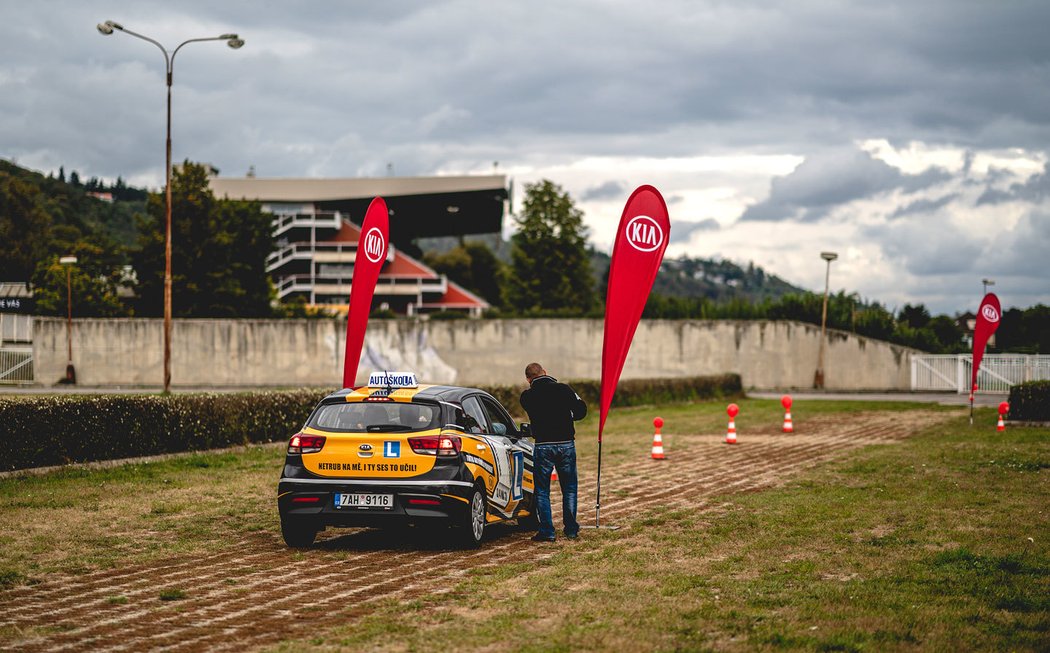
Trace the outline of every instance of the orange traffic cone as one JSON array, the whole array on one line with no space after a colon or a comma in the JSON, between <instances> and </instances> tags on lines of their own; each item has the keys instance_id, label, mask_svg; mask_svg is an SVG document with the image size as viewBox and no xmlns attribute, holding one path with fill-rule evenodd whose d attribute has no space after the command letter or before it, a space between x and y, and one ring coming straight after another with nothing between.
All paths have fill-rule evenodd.
<instances>
[{"instance_id":1,"label":"orange traffic cone","mask_svg":"<svg viewBox=\"0 0 1050 653\"><path fill-rule=\"evenodd\" d=\"M789 395L784 395L781 400L781 402L786 411L782 431L785 433L793 433L793 424L790 410L793 401Z\"/></svg>"},{"instance_id":2,"label":"orange traffic cone","mask_svg":"<svg viewBox=\"0 0 1050 653\"><path fill-rule=\"evenodd\" d=\"M552 468L551 479L552 483L553 481L557 481L559 480L556 468Z\"/></svg>"},{"instance_id":3,"label":"orange traffic cone","mask_svg":"<svg viewBox=\"0 0 1050 653\"><path fill-rule=\"evenodd\" d=\"M735 422L735 417L739 411L737 404L730 404L727 409L727 411L729 418L728 428L725 442L728 444L736 444L737 442Z\"/></svg>"},{"instance_id":4,"label":"orange traffic cone","mask_svg":"<svg viewBox=\"0 0 1050 653\"><path fill-rule=\"evenodd\" d=\"M663 449L662 438L660 431L663 424L662 418L656 417L653 422L655 430L651 454L651 458L655 460L661 460L666 459Z\"/></svg>"},{"instance_id":5,"label":"orange traffic cone","mask_svg":"<svg viewBox=\"0 0 1050 653\"><path fill-rule=\"evenodd\" d=\"M1004 418L1003 414L1000 414L998 419L997 430L999 432L1005 431L1005 427Z\"/></svg>"},{"instance_id":6,"label":"orange traffic cone","mask_svg":"<svg viewBox=\"0 0 1050 653\"><path fill-rule=\"evenodd\" d=\"M1005 425L1004 418L1009 410L1009 406L1008 402L1003 401L1005 402L1001 402L998 408L999 416L997 428L999 432L1005 431Z\"/></svg>"}]
</instances>

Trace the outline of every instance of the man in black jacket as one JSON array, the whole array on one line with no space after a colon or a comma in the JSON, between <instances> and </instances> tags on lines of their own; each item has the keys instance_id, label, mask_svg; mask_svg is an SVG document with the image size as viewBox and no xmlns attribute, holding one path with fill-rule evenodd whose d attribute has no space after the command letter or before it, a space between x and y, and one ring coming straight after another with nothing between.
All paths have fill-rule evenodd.
<instances>
[{"instance_id":1,"label":"man in black jacket","mask_svg":"<svg viewBox=\"0 0 1050 653\"><path fill-rule=\"evenodd\" d=\"M536 510L540 528L532 540L537 541L555 541L555 533L551 511L550 494L551 472L556 468L562 491L564 533L567 538L576 539L580 528L576 519L577 503L577 475L574 422L586 417L587 405L571 387L552 378L539 363L530 363L525 369L525 375L530 387L521 394L520 403L529 415L532 433L536 442L534 453L534 475Z\"/></svg>"}]
</instances>

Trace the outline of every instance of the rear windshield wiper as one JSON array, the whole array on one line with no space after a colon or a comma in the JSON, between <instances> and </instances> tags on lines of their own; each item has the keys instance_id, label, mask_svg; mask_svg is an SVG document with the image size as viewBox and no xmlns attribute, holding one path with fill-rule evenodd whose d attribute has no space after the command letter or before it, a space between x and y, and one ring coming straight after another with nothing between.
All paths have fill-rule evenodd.
<instances>
[{"instance_id":1,"label":"rear windshield wiper","mask_svg":"<svg viewBox=\"0 0 1050 653\"><path fill-rule=\"evenodd\" d=\"M374 424L367 427L367 432L400 432L413 430L412 428L407 426L394 424Z\"/></svg>"}]
</instances>

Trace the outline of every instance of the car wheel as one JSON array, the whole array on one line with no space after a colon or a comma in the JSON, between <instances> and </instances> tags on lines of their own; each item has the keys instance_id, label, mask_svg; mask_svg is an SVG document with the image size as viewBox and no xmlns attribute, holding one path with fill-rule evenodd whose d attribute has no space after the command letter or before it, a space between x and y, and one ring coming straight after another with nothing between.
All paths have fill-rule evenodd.
<instances>
[{"instance_id":1,"label":"car wheel","mask_svg":"<svg viewBox=\"0 0 1050 653\"><path fill-rule=\"evenodd\" d=\"M475 548L479 546L483 538L486 522L486 500L484 491L476 485L470 499L469 507L458 526L458 532L460 543L469 548Z\"/></svg>"},{"instance_id":2,"label":"car wheel","mask_svg":"<svg viewBox=\"0 0 1050 653\"><path fill-rule=\"evenodd\" d=\"M281 519L281 529L283 538L287 546L295 548L306 548L313 544L319 529L315 526L306 520Z\"/></svg>"}]
</instances>

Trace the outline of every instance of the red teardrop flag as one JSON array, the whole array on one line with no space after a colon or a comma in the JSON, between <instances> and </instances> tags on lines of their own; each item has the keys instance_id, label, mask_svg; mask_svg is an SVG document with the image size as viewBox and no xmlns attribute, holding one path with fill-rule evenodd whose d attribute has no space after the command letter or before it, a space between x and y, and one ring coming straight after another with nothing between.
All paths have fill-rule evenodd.
<instances>
[{"instance_id":1,"label":"red teardrop flag","mask_svg":"<svg viewBox=\"0 0 1050 653\"><path fill-rule=\"evenodd\" d=\"M607 289L600 397L599 443L601 439L608 411L634 335L667 247L670 230L669 217L664 199L655 187L644 185L636 189L628 199L620 221L611 259Z\"/></svg>"},{"instance_id":2,"label":"red teardrop flag","mask_svg":"<svg viewBox=\"0 0 1050 653\"><path fill-rule=\"evenodd\" d=\"M977 381L980 365L985 349L986 343L999 326L1001 318L1001 310L1000 303L996 295L988 292L982 300L976 319L973 344L971 393L977 389Z\"/></svg>"},{"instance_id":3,"label":"red teardrop flag","mask_svg":"<svg viewBox=\"0 0 1050 653\"><path fill-rule=\"evenodd\" d=\"M344 365L343 388L353 387L356 377L365 333L377 279L387 255L388 245L389 217L387 206L381 197L375 197L369 206L364 218L355 258L349 305Z\"/></svg>"}]
</instances>

